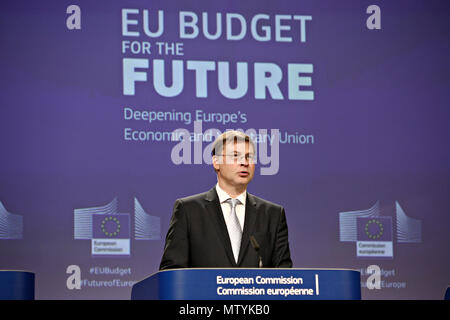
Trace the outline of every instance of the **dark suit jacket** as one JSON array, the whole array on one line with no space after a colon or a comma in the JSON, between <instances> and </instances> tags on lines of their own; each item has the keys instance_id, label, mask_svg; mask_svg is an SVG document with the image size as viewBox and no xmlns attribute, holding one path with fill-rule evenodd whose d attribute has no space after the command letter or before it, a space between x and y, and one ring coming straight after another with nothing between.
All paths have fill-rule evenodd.
<instances>
[{"instance_id":1,"label":"dark suit jacket","mask_svg":"<svg viewBox=\"0 0 450 320\"><path fill-rule=\"evenodd\" d=\"M284 208L278 205L247 193L244 226L238 262L234 259L227 229L215 187L211 191L176 200L166 240L164 252L159 269L184 268L194 267L203 268L213 267L218 268L240 267L251 268L257 268L259 263L259 257L250 243L250 236L254 236L260 246L259 254L261 255L264 267L292 267L288 239L288 231Z\"/></svg>"}]
</instances>

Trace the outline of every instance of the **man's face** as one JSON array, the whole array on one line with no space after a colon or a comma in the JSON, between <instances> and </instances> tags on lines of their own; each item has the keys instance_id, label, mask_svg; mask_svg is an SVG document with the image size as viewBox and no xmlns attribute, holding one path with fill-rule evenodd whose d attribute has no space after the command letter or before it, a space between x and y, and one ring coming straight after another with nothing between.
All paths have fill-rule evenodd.
<instances>
[{"instance_id":1,"label":"man's face","mask_svg":"<svg viewBox=\"0 0 450 320\"><path fill-rule=\"evenodd\" d=\"M249 142L239 141L237 142L230 142L224 145L222 153L223 154L214 156L213 161L214 168L216 169L218 176L218 180L223 184L230 187L246 187L253 178L255 169L254 156L254 151L252 146Z\"/></svg>"}]
</instances>

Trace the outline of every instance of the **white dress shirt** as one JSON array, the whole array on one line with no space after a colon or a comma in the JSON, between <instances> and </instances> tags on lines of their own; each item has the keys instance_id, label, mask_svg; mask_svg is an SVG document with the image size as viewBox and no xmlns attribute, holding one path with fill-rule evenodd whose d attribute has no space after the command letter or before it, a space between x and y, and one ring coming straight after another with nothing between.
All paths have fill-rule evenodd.
<instances>
[{"instance_id":1,"label":"white dress shirt","mask_svg":"<svg viewBox=\"0 0 450 320\"><path fill-rule=\"evenodd\" d=\"M233 198L227 194L222 188L221 189L218 183L216 185L216 189L221 207L224 217L226 225L228 226L230 219L231 211L231 207L229 203L225 202L228 198ZM236 205L236 214L238 218L242 230L243 230L245 218L246 193L245 191L236 197L241 203Z\"/></svg>"}]
</instances>

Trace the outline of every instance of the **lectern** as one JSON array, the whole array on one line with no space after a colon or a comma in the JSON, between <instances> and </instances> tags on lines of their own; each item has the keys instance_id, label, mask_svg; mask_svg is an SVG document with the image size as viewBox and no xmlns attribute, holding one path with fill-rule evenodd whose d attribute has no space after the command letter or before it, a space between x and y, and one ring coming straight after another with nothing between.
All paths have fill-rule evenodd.
<instances>
[{"instance_id":1,"label":"lectern","mask_svg":"<svg viewBox=\"0 0 450 320\"><path fill-rule=\"evenodd\" d=\"M270 269L266 268L248 269L235 268L229 269L201 268L194 268L190 269L176 269L160 271L137 283L132 287L131 300L243 300L247 299L254 300L303 300L361 300L360 272L355 270L333 269Z\"/></svg>"},{"instance_id":2,"label":"lectern","mask_svg":"<svg viewBox=\"0 0 450 320\"><path fill-rule=\"evenodd\" d=\"M34 300L35 296L35 274L31 272L23 271L0 270L0 300Z\"/></svg>"}]
</instances>

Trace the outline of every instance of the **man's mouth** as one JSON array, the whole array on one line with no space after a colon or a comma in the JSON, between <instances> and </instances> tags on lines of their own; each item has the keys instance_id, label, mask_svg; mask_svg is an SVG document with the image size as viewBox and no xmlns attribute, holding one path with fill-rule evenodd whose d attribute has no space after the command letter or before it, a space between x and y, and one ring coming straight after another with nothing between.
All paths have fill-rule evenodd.
<instances>
[{"instance_id":1,"label":"man's mouth","mask_svg":"<svg viewBox=\"0 0 450 320\"><path fill-rule=\"evenodd\" d=\"M240 171L239 174L240 177L247 177L249 174L249 172L245 171Z\"/></svg>"}]
</instances>

